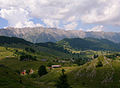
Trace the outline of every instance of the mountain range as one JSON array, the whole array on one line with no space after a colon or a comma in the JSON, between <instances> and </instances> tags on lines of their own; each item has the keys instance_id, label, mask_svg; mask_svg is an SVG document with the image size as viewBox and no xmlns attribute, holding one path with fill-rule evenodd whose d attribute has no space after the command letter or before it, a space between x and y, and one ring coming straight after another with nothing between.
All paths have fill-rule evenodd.
<instances>
[{"instance_id":1,"label":"mountain range","mask_svg":"<svg viewBox=\"0 0 120 88\"><path fill-rule=\"evenodd\" d=\"M4 36L15 37L22 38L26 40L34 43L47 42L54 42L59 41L65 38L84 38L89 37L101 39L107 39L114 42L119 43L120 41L120 33L112 32L102 32L104 31L99 32L95 32L91 31L92 32L87 32L79 30L66 30L54 28L50 28L38 27L31 27L19 28L10 27L6 28L0 29L0 36Z\"/></svg>"}]
</instances>

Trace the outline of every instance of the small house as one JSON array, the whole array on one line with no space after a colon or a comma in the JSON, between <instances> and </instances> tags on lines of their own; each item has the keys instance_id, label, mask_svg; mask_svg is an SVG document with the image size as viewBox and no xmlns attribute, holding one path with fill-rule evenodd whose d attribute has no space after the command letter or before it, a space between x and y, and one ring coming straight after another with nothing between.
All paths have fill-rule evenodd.
<instances>
[{"instance_id":1,"label":"small house","mask_svg":"<svg viewBox=\"0 0 120 88\"><path fill-rule=\"evenodd\" d=\"M55 68L60 68L62 66L60 65L53 65L50 67Z\"/></svg>"},{"instance_id":2,"label":"small house","mask_svg":"<svg viewBox=\"0 0 120 88\"><path fill-rule=\"evenodd\" d=\"M29 74L33 74L34 72L34 70L32 69L30 69Z\"/></svg>"},{"instance_id":3,"label":"small house","mask_svg":"<svg viewBox=\"0 0 120 88\"><path fill-rule=\"evenodd\" d=\"M26 75L26 71L25 69L22 73L21 71L21 75Z\"/></svg>"},{"instance_id":4,"label":"small house","mask_svg":"<svg viewBox=\"0 0 120 88\"><path fill-rule=\"evenodd\" d=\"M52 67L48 67L49 70L52 70Z\"/></svg>"}]
</instances>

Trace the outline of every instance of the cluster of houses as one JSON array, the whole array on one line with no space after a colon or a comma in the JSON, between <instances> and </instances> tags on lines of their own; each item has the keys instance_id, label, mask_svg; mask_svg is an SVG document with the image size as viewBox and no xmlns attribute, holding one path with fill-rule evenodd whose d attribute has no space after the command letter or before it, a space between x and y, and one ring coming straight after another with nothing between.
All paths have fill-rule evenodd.
<instances>
[{"instance_id":1,"label":"cluster of houses","mask_svg":"<svg viewBox=\"0 0 120 88\"><path fill-rule=\"evenodd\" d=\"M54 68L61 68L61 65L50 65L52 66L47 68L50 70L52 70Z\"/></svg>"},{"instance_id":2,"label":"cluster of houses","mask_svg":"<svg viewBox=\"0 0 120 88\"><path fill-rule=\"evenodd\" d=\"M33 68L32 70L31 68L28 73L26 70L23 70L20 74L22 75L33 74L34 72ZM51 70L53 68L61 68L61 65L50 65L52 66L47 68Z\"/></svg>"},{"instance_id":3,"label":"cluster of houses","mask_svg":"<svg viewBox=\"0 0 120 88\"><path fill-rule=\"evenodd\" d=\"M26 70L23 70L20 74L22 75L33 74L34 72L33 68L32 70L31 68L28 73ZM50 69L50 70L54 68L61 68L61 65L52 65L49 67L47 68ZM55 60L56 62L65 63L67 61L61 60L57 60L59 59ZM45 62L49 60L46 59L41 59L41 61Z\"/></svg>"},{"instance_id":4,"label":"cluster of houses","mask_svg":"<svg viewBox=\"0 0 120 88\"><path fill-rule=\"evenodd\" d=\"M34 70L32 69L31 68L27 74L27 71L25 70L20 73L22 74L20 75L32 74L34 73Z\"/></svg>"}]
</instances>

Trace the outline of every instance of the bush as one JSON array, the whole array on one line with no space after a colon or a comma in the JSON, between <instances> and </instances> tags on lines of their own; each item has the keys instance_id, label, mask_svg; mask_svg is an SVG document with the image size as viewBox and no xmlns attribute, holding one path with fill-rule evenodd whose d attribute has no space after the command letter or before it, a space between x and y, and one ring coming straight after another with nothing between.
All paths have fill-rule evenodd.
<instances>
[{"instance_id":1,"label":"bush","mask_svg":"<svg viewBox=\"0 0 120 88\"><path fill-rule=\"evenodd\" d=\"M20 61L36 61L36 59L37 61L36 56L28 55L21 55L20 57Z\"/></svg>"},{"instance_id":2,"label":"bush","mask_svg":"<svg viewBox=\"0 0 120 88\"><path fill-rule=\"evenodd\" d=\"M101 61L98 61L97 65L95 66L98 67L102 67L103 65Z\"/></svg>"},{"instance_id":3,"label":"bush","mask_svg":"<svg viewBox=\"0 0 120 88\"><path fill-rule=\"evenodd\" d=\"M29 52L35 53L35 50L31 48L26 47L25 49L28 53Z\"/></svg>"},{"instance_id":4,"label":"bush","mask_svg":"<svg viewBox=\"0 0 120 88\"><path fill-rule=\"evenodd\" d=\"M40 75L37 74L31 74L31 78L36 78Z\"/></svg>"},{"instance_id":5,"label":"bush","mask_svg":"<svg viewBox=\"0 0 120 88\"><path fill-rule=\"evenodd\" d=\"M52 67L50 66L55 65L51 62L50 61L47 65L48 67Z\"/></svg>"},{"instance_id":6,"label":"bush","mask_svg":"<svg viewBox=\"0 0 120 88\"><path fill-rule=\"evenodd\" d=\"M39 77L40 76L42 76L48 73L45 66L43 65L41 65L38 70Z\"/></svg>"},{"instance_id":7,"label":"bush","mask_svg":"<svg viewBox=\"0 0 120 88\"><path fill-rule=\"evenodd\" d=\"M94 55L94 58L98 58L98 55Z\"/></svg>"}]
</instances>

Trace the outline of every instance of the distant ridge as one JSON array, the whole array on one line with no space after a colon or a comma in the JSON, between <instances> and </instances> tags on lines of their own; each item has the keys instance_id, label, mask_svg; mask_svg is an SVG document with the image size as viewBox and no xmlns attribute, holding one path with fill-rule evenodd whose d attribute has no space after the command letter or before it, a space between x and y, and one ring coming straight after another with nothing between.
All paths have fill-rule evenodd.
<instances>
[{"instance_id":1,"label":"distant ridge","mask_svg":"<svg viewBox=\"0 0 120 88\"><path fill-rule=\"evenodd\" d=\"M28 45L32 44L32 43L20 38L14 37L1 36L0 37L0 44L21 44Z\"/></svg>"},{"instance_id":2,"label":"distant ridge","mask_svg":"<svg viewBox=\"0 0 120 88\"><path fill-rule=\"evenodd\" d=\"M84 38L88 37L102 39L107 39L114 42L119 43L120 41L120 33L112 32L102 32L104 31L98 32L86 32L79 30L66 30L54 28L50 28L38 27L31 27L19 28L10 27L6 28L0 29L0 36L6 36L15 37L22 38L26 40L34 43L47 42L54 42L59 41L65 38Z\"/></svg>"},{"instance_id":3,"label":"distant ridge","mask_svg":"<svg viewBox=\"0 0 120 88\"><path fill-rule=\"evenodd\" d=\"M89 50L102 51L100 50L105 51L120 51L120 45L119 43L115 43L106 39L102 39L90 38L66 38L62 40L55 43L50 42L42 43L37 43L36 45L42 46L45 47L52 49L58 50L64 52L66 52L71 51L69 52L74 51L80 51Z\"/></svg>"},{"instance_id":4,"label":"distant ridge","mask_svg":"<svg viewBox=\"0 0 120 88\"><path fill-rule=\"evenodd\" d=\"M110 51L108 50L113 51L120 51L120 44L116 43L113 42L105 39L101 39L89 38L83 38L85 39L77 38L66 38L56 43L60 46L62 46L67 49L67 47L70 51L70 49L75 50L93 50L97 51L101 50L105 50Z\"/></svg>"}]
</instances>

